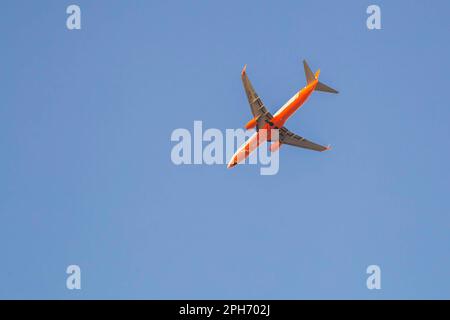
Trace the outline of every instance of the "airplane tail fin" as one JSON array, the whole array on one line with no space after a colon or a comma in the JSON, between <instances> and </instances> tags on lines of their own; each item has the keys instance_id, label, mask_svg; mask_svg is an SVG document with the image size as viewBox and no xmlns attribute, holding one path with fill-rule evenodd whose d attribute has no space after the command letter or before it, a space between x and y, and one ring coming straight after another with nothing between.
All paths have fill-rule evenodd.
<instances>
[{"instance_id":1,"label":"airplane tail fin","mask_svg":"<svg viewBox=\"0 0 450 320\"><path fill-rule=\"evenodd\" d=\"M315 78L314 74L308 65L306 61L307 60L303 60L304 70L307 82L307 85L315 80Z\"/></svg>"},{"instance_id":2,"label":"airplane tail fin","mask_svg":"<svg viewBox=\"0 0 450 320\"><path fill-rule=\"evenodd\" d=\"M308 84L312 82L317 79L318 79L320 73L320 69L314 74L307 63L306 60L303 60L304 69L306 78ZM338 94L338 91L330 87L319 81L318 82L315 89L315 90L325 92Z\"/></svg>"}]
</instances>

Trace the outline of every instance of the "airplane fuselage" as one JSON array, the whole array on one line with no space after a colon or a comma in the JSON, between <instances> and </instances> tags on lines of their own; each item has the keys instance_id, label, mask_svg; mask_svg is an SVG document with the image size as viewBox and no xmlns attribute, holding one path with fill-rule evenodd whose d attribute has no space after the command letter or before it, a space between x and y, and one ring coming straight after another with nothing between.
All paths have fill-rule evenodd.
<instances>
[{"instance_id":1,"label":"airplane fuselage","mask_svg":"<svg viewBox=\"0 0 450 320\"><path fill-rule=\"evenodd\" d=\"M298 92L290 99L273 115L273 119L262 128L267 130L265 135L263 136L257 131L238 149L229 162L228 167L232 167L246 159L254 150L258 148L260 144L270 139L270 129L278 129L284 126L285 122L300 108L309 97L314 90L319 80L316 79L307 85ZM249 129L256 126L256 119L252 119L245 128Z\"/></svg>"},{"instance_id":2,"label":"airplane fuselage","mask_svg":"<svg viewBox=\"0 0 450 320\"><path fill-rule=\"evenodd\" d=\"M309 97L314 90L317 83L317 79L303 88L289 100L285 104L285 105L278 110L274 115L273 121L274 125L270 127L275 129L275 127L279 128L283 127L285 123L304 103Z\"/></svg>"}]
</instances>

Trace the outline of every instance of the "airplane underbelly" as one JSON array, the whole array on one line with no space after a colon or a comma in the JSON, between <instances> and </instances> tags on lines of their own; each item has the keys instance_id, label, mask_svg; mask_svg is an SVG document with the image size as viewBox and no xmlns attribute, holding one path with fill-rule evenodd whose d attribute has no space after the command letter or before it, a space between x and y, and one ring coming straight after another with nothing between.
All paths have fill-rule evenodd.
<instances>
[{"instance_id":1,"label":"airplane underbelly","mask_svg":"<svg viewBox=\"0 0 450 320\"><path fill-rule=\"evenodd\" d=\"M236 152L233 156L231 161L229 162L234 165L233 166L243 161L247 158L248 158L250 154L258 148L260 144L266 141L266 139L259 138L260 136L258 132L255 132Z\"/></svg>"},{"instance_id":2,"label":"airplane underbelly","mask_svg":"<svg viewBox=\"0 0 450 320\"><path fill-rule=\"evenodd\" d=\"M275 125L278 127L282 127L289 117L299 109L309 96L309 94L304 94L300 93L298 94L297 94L293 97L274 115L274 119L273 122L277 124Z\"/></svg>"}]
</instances>

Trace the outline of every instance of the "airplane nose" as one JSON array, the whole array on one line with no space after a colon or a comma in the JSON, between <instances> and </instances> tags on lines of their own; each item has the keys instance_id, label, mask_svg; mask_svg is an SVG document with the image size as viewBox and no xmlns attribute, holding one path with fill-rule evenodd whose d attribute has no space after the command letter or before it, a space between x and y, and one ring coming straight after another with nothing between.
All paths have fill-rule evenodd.
<instances>
[{"instance_id":1,"label":"airplane nose","mask_svg":"<svg viewBox=\"0 0 450 320\"><path fill-rule=\"evenodd\" d=\"M230 161L227 166L228 169L233 167L237 165L237 162L234 156Z\"/></svg>"}]
</instances>

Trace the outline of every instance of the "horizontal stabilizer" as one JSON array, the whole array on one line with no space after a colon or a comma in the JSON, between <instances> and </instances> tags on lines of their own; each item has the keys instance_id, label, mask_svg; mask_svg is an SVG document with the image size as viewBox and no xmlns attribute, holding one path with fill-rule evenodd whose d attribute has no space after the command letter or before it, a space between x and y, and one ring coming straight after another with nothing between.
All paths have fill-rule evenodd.
<instances>
[{"instance_id":1,"label":"horizontal stabilizer","mask_svg":"<svg viewBox=\"0 0 450 320\"><path fill-rule=\"evenodd\" d=\"M324 84L319 81L316 86L315 90L325 92L337 94L338 92L338 91Z\"/></svg>"}]
</instances>

